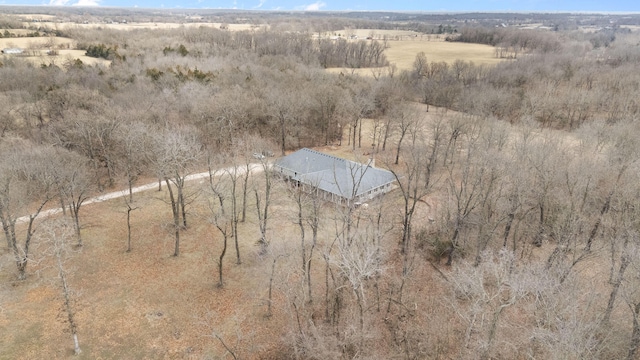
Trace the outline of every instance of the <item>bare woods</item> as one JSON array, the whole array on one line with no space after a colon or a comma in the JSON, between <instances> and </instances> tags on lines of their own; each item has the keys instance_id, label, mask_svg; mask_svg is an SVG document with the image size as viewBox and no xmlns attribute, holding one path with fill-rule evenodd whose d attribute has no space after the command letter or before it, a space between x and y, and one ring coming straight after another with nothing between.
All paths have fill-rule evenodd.
<instances>
[{"instance_id":1,"label":"bare woods","mask_svg":"<svg viewBox=\"0 0 640 360\"><path fill-rule=\"evenodd\" d=\"M637 358L640 344L640 228L639 219L640 99L640 35L632 25L610 23L586 32L582 24L555 16L539 19L550 27L525 30L500 22L499 27L478 14L485 26L470 28L454 18L426 17L421 24L388 19L377 28L430 31L448 29L451 41L491 44L505 61L491 68L462 59L432 63L424 53L417 53L411 69L398 69L386 59L385 50L393 46L393 37L365 40L336 35L349 20L314 17L305 23L294 17L273 19L273 26L233 32L205 26L122 31L107 28L62 30L83 48L111 61L111 66L89 65L81 61L56 57L40 66L18 56L0 58L0 220L6 240L2 250L2 277L20 285L35 280L27 265L47 252L34 252L34 243L65 244L64 252L55 252L76 352L80 350L84 317L76 317L69 290L81 268L69 273L67 264L82 258L83 253L62 257L92 241L83 235L83 204L93 195L112 189L129 188L124 208L128 238L122 240L123 256L137 253L129 219L145 211L146 204L132 192L141 177L157 179L171 216L166 222L172 241L171 255L179 260L185 232L207 223L211 248L211 296L218 296L239 268L252 266L264 289L265 317L257 320L252 312L235 331L219 331L208 324L191 327L210 339L194 348L202 353L239 358L343 359L364 358L515 358L584 359ZM398 189L361 207L327 204L314 193L281 181L269 169L270 158L300 147L340 146L362 163L374 157L376 165L393 171ZM261 331L277 321L286 325L272 342L253 346L239 334L251 324ZM57 206L72 221L64 226L46 221L42 211ZM209 170L201 186L189 185L189 175ZM372 76L357 76L351 69L372 67ZM374 28L378 21L359 18L352 23ZM196 307L185 318L204 316ZM257 241L259 251L242 251ZM332 67L346 68L337 74L325 71ZM99 346L82 346L85 353Z\"/></svg>"}]
</instances>

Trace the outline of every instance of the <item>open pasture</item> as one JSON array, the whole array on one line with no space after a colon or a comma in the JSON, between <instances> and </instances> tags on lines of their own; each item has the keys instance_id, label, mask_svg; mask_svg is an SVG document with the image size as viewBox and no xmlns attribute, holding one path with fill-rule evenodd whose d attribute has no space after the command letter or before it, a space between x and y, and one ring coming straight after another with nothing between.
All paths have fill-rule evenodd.
<instances>
[{"instance_id":1,"label":"open pasture","mask_svg":"<svg viewBox=\"0 0 640 360\"><path fill-rule=\"evenodd\" d=\"M429 62L446 62L450 64L459 59L479 65L494 65L504 60L495 57L495 48L488 45L445 41L447 34L424 34L413 31L401 30L357 29L346 29L331 35L339 35L346 39L354 35L359 40L370 38L379 41L385 41L388 48L384 51L389 63L395 65L397 70L410 70L417 54L421 52L425 53ZM338 73L353 72L362 75L371 76L375 70L370 68L352 69L339 68L328 71Z\"/></svg>"},{"instance_id":2,"label":"open pasture","mask_svg":"<svg viewBox=\"0 0 640 360\"><path fill-rule=\"evenodd\" d=\"M75 42L73 39L61 37L16 37L12 38L0 38L0 48L13 48L18 47L26 50L31 49L71 49L75 47ZM10 30L13 32L17 32L17 30Z\"/></svg>"},{"instance_id":3,"label":"open pasture","mask_svg":"<svg viewBox=\"0 0 640 360\"><path fill-rule=\"evenodd\" d=\"M71 62L76 59L80 60L85 64L94 65L98 64L105 65L109 65L111 61L99 58L87 57L84 50L75 50L76 44L73 39L61 37L21 37L19 38L0 38L0 49L11 48L20 48L24 50L24 53L20 55L0 55L1 58L15 57L16 56L30 61L36 65L45 65L54 64L60 66ZM53 50L57 51L57 55L49 55L46 51Z\"/></svg>"},{"instance_id":4,"label":"open pasture","mask_svg":"<svg viewBox=\"0 0 640 360\"><path fill-rule=\"evenodd\" d=\"M464 43L440 41L422 41L418 39L414 40L388 41L389 48L385 52L390 63L395 63L398 69L406 70L411 69L416 55L420 52L425 52L428 62L443 62L452 63L457 60L471 61L476 64L493 65L503 61L495 57L495 52L494 47L488 45Z\"/></svg>"}]
</instances>

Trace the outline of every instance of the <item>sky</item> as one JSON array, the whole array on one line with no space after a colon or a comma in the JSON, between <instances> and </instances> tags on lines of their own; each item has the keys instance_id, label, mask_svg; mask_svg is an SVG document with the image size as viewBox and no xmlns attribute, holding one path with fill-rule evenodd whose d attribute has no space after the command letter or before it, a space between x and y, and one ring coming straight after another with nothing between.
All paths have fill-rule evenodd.
<instances>
[{"instance_id":1,"label":"sky","mask_svg":"<svg viewBox=\"0 0 640 360\"><path fill-rule=\"evenodd\" d=\"M488 11L525 12L529 11L540 12L640 12L640 0L482 0L451 0L447 1L419 0L273 0L189 0L185 1L173 0L0 0L0 5L38 5L83 6L129 7L152 8L188 8L263 10L332 11L412 11L435 12L479 12Z\"/></svg>"}]
</instances>

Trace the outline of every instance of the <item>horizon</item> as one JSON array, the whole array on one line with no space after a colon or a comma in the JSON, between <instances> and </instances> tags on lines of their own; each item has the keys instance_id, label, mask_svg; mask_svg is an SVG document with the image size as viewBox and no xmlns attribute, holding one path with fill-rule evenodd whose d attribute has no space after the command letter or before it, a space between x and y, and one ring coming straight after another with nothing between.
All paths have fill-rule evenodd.
<instances>
[{"instance_id":1,"label":"horizon","mask_svg":"<svg viewBox=\"0 0 640 360\"><path fill-rule=\"evenodd\" d=\"M411 0L403 0L390 3L386 1L378 0L363 1L359 0L350 2L345 7L344 2L333 2L329 0L311 0L307 2L300 0L195 0L186 1L166 0L140 0L133 2L121 0L49 0L45 3L41 0L12 0L8 1L0 0L0 6L67 7L93 7L135 9L198 10L229 10L262 11L270 12L279 11L314 12L385 12L416 13L538 13L625 14L640 13L640 2L633 2L628 0L604 2L593 0L584 1L570 0L553 1L549 0L530 0L526 1L504 0L497 0L488 2L473 0L462 0L443 7L439 3L429 2L416 4Z\"/></svg>"}]
</instances>

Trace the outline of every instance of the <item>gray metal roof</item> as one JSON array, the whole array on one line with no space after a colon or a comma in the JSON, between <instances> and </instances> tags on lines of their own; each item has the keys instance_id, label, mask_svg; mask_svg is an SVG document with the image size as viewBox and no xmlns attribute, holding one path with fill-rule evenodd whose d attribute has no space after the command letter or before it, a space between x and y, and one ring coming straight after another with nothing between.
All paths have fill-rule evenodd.
<instances>
[{"instance_id":1,"label":"gray metal roof","mask_svg":"<svg viewBox=\"0 0 640 360\"><path fill-rule=\"evenodd\" d=\"M292 178L306 184L314 186L320 189L340 196L347 199L352 199L371 190L395 181L395 176L389 171L329 155L308 148L304 148L280 159L275 162L275 166L283 168L295 173Z\"/></svg>"}]
</instances>

